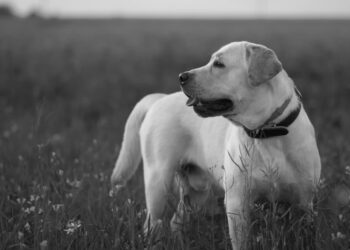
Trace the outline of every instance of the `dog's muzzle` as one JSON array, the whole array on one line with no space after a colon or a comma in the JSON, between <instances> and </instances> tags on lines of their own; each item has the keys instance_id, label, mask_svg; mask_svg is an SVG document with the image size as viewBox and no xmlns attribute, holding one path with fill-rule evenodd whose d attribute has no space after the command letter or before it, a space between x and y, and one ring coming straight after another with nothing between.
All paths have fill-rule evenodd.
<instances>
[{"instance_id":1,"label":"dog's muzzle","mask_svg":"<svg viewBox=\"0 0 350 250\"><path fill-rule=\"evenodd\" d=\"M179 79L181 86L182 91L188 98L186 105L190 107L192 106L194 110L199 116L206 117L223 115L229 113L233 110L234 106L233 102L229 99L221 98L223 99L204 99L200 98L193 94L191 88L188 84L193 79L193 73L189 72L184 72L179 75Z\"/></svg>"},{"instance_id":2,"label":"dog's muzzle","mask_svg":"<svg viewBox=\"0 0 350 250\"><path fill-rule=\"evenodd\" d=\"M189 98L186 103L187 106L193 106L194 111L200 116L205 117L217 116L229 113L233 110L234 106L232 101L228 99L218 99L206 100L202 100L196 97L192 97L188 95L184 92Z\"/></svg>"}]
</instances>

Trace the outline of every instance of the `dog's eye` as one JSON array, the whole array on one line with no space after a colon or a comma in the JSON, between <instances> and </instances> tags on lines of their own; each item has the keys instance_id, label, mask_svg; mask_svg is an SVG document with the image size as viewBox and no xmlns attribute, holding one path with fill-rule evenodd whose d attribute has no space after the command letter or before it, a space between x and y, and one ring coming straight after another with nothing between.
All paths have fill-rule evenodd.
<instances>
[{"instance_id":1,"label":"dog's eye","mask_svg":"<svg viewBox=\"0 0 350 250\"><path fill-rule=\"evenodd\" d=\"M217 60L216 59L213 63L213 66L219 68L224 68L225 66L223 63Z\"/></svg>"}]
</instances>

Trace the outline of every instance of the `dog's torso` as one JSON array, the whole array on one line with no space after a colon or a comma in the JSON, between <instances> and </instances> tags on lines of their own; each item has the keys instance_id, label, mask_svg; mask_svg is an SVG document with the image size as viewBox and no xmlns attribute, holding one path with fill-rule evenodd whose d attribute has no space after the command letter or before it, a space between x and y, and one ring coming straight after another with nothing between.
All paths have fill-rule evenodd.
<instances>
[{"instance_id":1,"label":"dog's torso","mask_svg":"<svg viewBox=\"0 0 350 250\"><path fill-rule=\"evenodd\" d=\"M186 97L181 93L176 93L164 97L155 103L148 112L140 131L143 154L146 161L150 162L154 159L164 158L164 162L170 161L169 157L178 159L176 169L185 164L192 164L204 171L206 175L195 176L196 172L191 172L187 178L201 178L201 187L205 181L219 186L224 190L234 188L236 184L242 182L244 178L249 178L249 187L253 200L262 196L271 200L284 200L299 203L304 207L310 204L304 204L310 197L302 197L316 187L320 172L320 163L312 125L303 109L297 120L291 125L288 136L265 139L253 139L247 136L242 128L235 125L223 117L215 117L204 119L197 116L193 110L185 105ZM155 144L153 138L157 138ZM193 181L194 185L199 181Z\"/></svg>"}]
</instances>

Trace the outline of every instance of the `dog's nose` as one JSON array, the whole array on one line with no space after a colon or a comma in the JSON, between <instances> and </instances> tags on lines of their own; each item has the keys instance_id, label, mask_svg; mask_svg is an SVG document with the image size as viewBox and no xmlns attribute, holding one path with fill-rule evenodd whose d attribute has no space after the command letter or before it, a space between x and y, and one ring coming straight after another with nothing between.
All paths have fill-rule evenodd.
<instances>
[{"instance_id":1,"label":"dog's nose","mask_svg":"<svg viewBox=\"0 0 350 250\"><path fill-rule=\"evenodd\" d=\"M179 80L181 85L187 84L185 83L189 80L190 76L190 73L188 72L183 72L185 73L180 73L179 76Z\"/></svg>"}]
</instances>

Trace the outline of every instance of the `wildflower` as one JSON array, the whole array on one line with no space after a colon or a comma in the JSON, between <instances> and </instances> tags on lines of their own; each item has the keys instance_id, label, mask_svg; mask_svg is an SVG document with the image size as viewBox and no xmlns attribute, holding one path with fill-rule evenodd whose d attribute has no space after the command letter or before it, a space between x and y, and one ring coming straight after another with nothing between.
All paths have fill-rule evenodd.
<instances>
[{"instance_id":1,"label":"wildflower","mask_svg":"<svg viewBox=\"0 0 350 250\"><path fill-rule=\"evenodd\" d=\"M41 196L35 195L30 195L30 202L38 201L40 197Z\"/></svg>"},{"instance_id":2,"label":"wildflower","mask_svg":"<svg viewBox=\"0 0 350 250\"><path fill-rule=\"evenodd\" d=\"M24 235L24 233L20 231L19 231L17 235L18 236L18 240L22 241L21 240L23 239Z\"/></svg>"},{"instance_id":3,"label":"wildflower","mask_svg":"<svg viewBox=\"0 0 350 250\"><path fill-rule=\"evenodd\" d=\"M81 181L80 181L76 179L72 180L72 181L68 179L67 178L66 183L73 187L78 188L81 186Z\"/></svg>"},{"instance_id":4,"label":"wildflower","mask_svg":"<svg viewBox=\"0 0 350 250\"><path fill-rule=\"evenodd\" d=\"M322 189L326 187L326 182L325 178L321 178L323 179L320 179L319 183L319 187Z\"/></svg>"},{"instance_id":5,"label":"wildflower","mask_svg":"<svg viewBox=\"0 0 350 250\"><path fill-rule=\"evenodd\" d=\"M350 175L350 165L349 165L345 167L345 173L346 175Z\"/></svg>"},{"instance_id":6,"label":"wildflower","mask_svg":"<svg viewBox=\"0 0 350 250\"><path fill-rule=\"evenodd\" d=\"M26 200L25 198L18 198L16 199L17 203L22 204L23 204L27 201Z\"/></svg>"},{"instance_id":7,"label":"wildflower","mask_svg":"<svg viewBox=\"0 0 350 250\"><path fill-rule=\"evenodd\" d=\"M72 193L69 193L65 194L65 197L68 198L72 198L73 196L73 194Z\"/></svg>"},{"instance_id":8,"label":"wildflower","mask_svg":"<svg viewBox=\"0 0 350 250\"><path fill-rule=\"evenodd\" d=\"M331 234L332 240L343 239L347 238L346 237L346 235L340 232L338 232L335 234L333 233Z\"/></svg>"},{"instance_id":9,"label":"wildflower","mask_svg":"<svg viewBox=\"0 0 350 250\"><path fill-rule=\"evenodd\" d=\"M32 211L31 212L32 208L33 207L29 208L22 208L22 211L27 214L30 214Z\"/></svg>"},{"instance_id":10,"label":"wildflower","mask_svg":"<svg viewBox=\"0 0 350 250\"><path fill-rule=\"evenodd\" d=\"M111 207L111 212L114 213L118 213L119 209L116 205L115 207Z\"/></svg>"},{"instance_id":11,"label":"wildflower","mask_svg":"<svg viewBox=\"0 0 350 250\"><path fill-rule=\"evenodd\" d=\"M42 212L44 212L42 208L40 208L38 210L38 214L40 215L44 213Z\"/></svg>"},{"instance_id":12,"label":"wildflower","mask_svg":"<svg viewBox=\"0 0 350 250\"><path fill-rule=\"evenodd\" d=\"M346 235L340 232L337 232L337 238L341 239L345 239L346 237Z\"/></svg>"},{"instance_id":13,"label":"wildflower","mask_svg":"<svg viewBox=\"0 0 350 250\"><path fill-rule=\"evenodd\" d=\"M53 204L52 207L55 212L57 212L62 208L65 206L62 204Z\"/></svg>"},{"instance_id":14,"label":"wildflower","mask_svg":"<svg viewBox=\"0 0 350 250\"><path fill-rule=\"evenodd\" d=\"M30 232L31 228L30 224L28 222L24 225L24 229L28 232Z\"/></svg>"},{"instance_id":15,"label":"wildflower","mask_svg":"<svg viewBox=\"0 0 350 250\"><path fill-rule=\"evenodd\" d=\"M40 244L40 250L44 250L47 249L48 245L48 241L46 240L42 240L44 241L40 242L39 246Z\"/></svg>"},{"instance_id":16,"label":"wildflower","mask_svg":"<svg viewBox=\"0 0 350 250\"><path fill-rule=\"evenodd\" d=\"M64 171L61 169L58 170L58 175L61 176L63 176Z\"/></svg>"},{"instance_id":17,"label":"wildflower","mask_svg":"<svg viewBox=\"0 0 350 250\"><path fill-rule=\"evenodd\" d=\"M339 221L342 221L343 219L343 215L341 214L338 215Z\"/></svg>"},{"instance_id":18,"label":"wildflower","mask_svg":"<svg viewBox=\"0 0 350 250\"><path fill-rule=\"evenodd\" d=\"M109 197L113 197L114 192L113 189L110 189L108 195Z\"/></svg>"},{"instance_id":19,"label":"wildflower","mask_svg":"<svg viewBox=\"0 0 350 250\"><path fill-rule=\"evenodd\" d=\"M63 230L65 231L67 235L71 235L81 227L81 221L79 220L75 220L73 219L68 221L65 229Z\"/></svg>"},{"instance_id":20,"label":"wildflower","mask_svg":"<svg viewBox=\"0 0 350 250\"><path fill-rule=\"evenodd\" d=\"M256 238L256 240L258 243L262 241L263 240L263 236L262 235L258 235Z\"/></svg>"}]
</instances>

